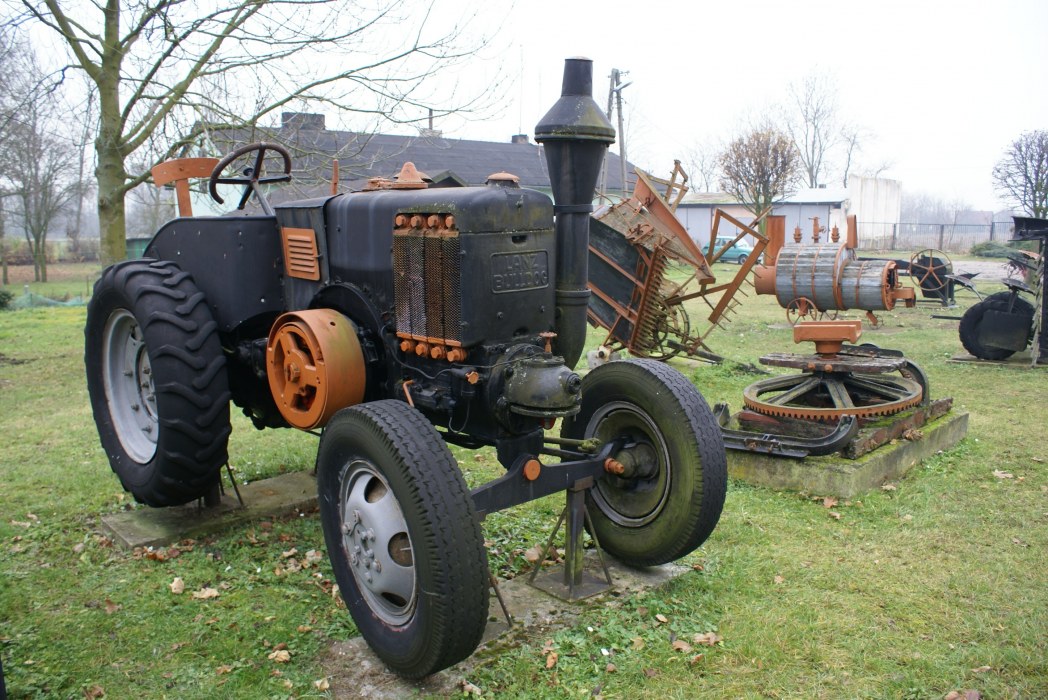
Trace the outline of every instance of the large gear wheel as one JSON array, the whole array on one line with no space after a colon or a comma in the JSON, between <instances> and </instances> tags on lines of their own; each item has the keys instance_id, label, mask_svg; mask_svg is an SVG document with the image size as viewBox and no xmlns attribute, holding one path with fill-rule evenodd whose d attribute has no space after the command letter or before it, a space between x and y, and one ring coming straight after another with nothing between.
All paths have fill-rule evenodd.
<instances>
[{"instance_id":1,"label":"large gear wheel","mask_svg":"<svg viewBox=\"0 0 1048 700\"><path fill-rule=\"evenodd\" d=\"M879 374L865 374L843 371L814 371L773 378L758 381L743 390L744 404L756 412L773 416L823 421L837 421L843 416L870 417L894 414L921 403L924 392L919 382L904 377Z\"/></svg>"}]
</instances>

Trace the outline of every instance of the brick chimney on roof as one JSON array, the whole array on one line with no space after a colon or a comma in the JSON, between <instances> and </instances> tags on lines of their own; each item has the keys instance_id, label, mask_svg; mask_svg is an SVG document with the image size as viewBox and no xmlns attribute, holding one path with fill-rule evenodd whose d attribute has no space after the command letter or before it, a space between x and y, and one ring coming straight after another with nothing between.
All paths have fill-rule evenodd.
<instances>
[{"instance_id":1,"label":"brick chimney on roof","mask_svg":"<svg viewBox=\"0 0 1048 700\"><path fill-rule=\"evenodd\" d=\"M282 119L281 128L285 129L306 130L317 130L321 131L326 130L326 122L324 114L314 113L288 112L283 112L281 116Z\"/></svg>"}]
</instances>

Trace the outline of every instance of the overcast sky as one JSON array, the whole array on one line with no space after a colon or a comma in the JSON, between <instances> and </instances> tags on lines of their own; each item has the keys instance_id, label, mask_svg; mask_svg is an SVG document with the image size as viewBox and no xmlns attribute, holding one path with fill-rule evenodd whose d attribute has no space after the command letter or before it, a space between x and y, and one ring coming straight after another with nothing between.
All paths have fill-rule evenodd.
<instances>
[{"instance_id":1,"label":"overcast sky","mask_svg":"<svg viewBox=\"0 0 1048 700\"><path fill-rule=\"evenodd\" d=\"M481 122L437 124L448 137L502 140L517 132L533 134L534 125L558 96L564 57L583 56L594 60L594 93L599 104L606 105L611 68L629 71L625 90L626 144L630 160L659 174L668 173L672 161L707 143L718 144L737 134L746 120L785 103L789 84L817 71L835 77L842 117L868 131L859 167L891 163L882 176L901 180L904 190L964 202L978 209L1000 209L1003 205L992 190L991 171L1007 145L1024 131L1048 127L1048 0L923 1L811 1L737 0L674 2L527 0L514 4L494 45L469 70L473 79L484 80L500 66L509 81L501 117ZM503 14L498 2L486 7Z\"/></svg>"}]
</instances>

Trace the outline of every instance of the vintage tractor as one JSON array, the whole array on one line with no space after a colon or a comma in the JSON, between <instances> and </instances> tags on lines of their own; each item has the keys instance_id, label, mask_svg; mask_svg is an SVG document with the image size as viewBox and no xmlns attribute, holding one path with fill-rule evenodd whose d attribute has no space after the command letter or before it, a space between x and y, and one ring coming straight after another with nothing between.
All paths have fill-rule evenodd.
<instances>
[{"instance_id":1,"label":"vintage tractor","mask_svg":"<svg viewBox=\"0 0 1048 700\"><path fill-rule=\"evenodd\" d=\"M592 63L584 58L567 60L561 98L535 128L548 162L555 201L502 175L479 187L430 188L406 165L396 181L374 182L369 190L270 206L262 185L290 179L290 157L274 144L249 145L210 165L210 193L221 204L216 184L242 185L240 207L229 216L177 217L158 230L141 259L114 264L99 279L88 309L85 358L89 391L102 445L124 486L138 501L155 506L182 504L214 492L227 457L230 399L260 428L289 427L320 433L316 465L319 506L327 551L342 596L363 637L390 668L407 677L421 677L468 657L480 641L488 615L489 573L480 522L489 513L564 490L584 494L587 528L603 549L630 566L656 565L690 553L710 535L721 513L726 487L726 459L718 426L700 392L677 371L650 360L611 362L581 377L574 372L586 334L588 232L594 185L613 130L591 97ZM494 446L506 474L470 491L446 443L472 448ZM249 216L242 208L254 196L265 213ZM188 175L202 164L182 161L169 167ZM227 174L246 155L251 165ZM279 167L265 172L275 154Z\"/></svg>"}]
</instances>

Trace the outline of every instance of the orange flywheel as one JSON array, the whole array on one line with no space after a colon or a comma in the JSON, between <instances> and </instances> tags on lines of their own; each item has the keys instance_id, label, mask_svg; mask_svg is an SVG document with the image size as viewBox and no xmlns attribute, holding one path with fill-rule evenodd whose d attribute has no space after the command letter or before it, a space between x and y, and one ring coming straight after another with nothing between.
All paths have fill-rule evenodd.
<instances>
[{"instance_id":1,"label":"orange flywheel","mask_svg":"<svg viewBox=\"0 0 1048 700\"><path fill-rule=\"evenodd\" d=\"M285 313L277 319L269 335L266 354L267 376L272 395L283 417L295 428L310 429L322 426L341 408L359 403L363 399L365 388L365 367L363 354L353 323L341 313L330 309L316 309Z\"/></svg>"}]
</instances>

